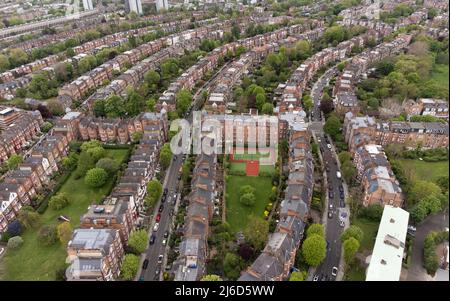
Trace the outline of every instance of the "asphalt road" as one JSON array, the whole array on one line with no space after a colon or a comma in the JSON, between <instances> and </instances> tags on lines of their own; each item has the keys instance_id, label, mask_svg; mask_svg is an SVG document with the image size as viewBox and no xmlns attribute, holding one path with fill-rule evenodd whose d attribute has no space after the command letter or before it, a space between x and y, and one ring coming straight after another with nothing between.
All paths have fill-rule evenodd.
<instances>
[{"instance_id":1,"label":"asphalt road","mask_svg":"<svg viewBox=\"0 0 450 301\"><path fill-rule=\"evenodd\" d=\"M158 263L158 256L163 255L165 261L166 253L166 246L162 244L165 232L170 232L171 228L172 218L171 212L174 208L174 193L176 192L178 197L179 194L177 190L179 183L178 177L180 173L179 170L183 163L182 155L178 155L168 169L165 184L163 188L168 190L166 201L162 205L164 206L159 223L159 227L157 231L153 231L154 222L153 222L150 231L152 235L155 235L155 240L154 244L150 245L146 251L145 256L149 261L147 269L141 271L141 275L146 281L159 280L161 279L164 266L160 263ZM159 211L159 208L161 204L161 200L159 200L155 209L153 216L153 221L154 221ZM166 244L168 243L168 237L166 240Z\"/></svg>"},{"instance_id":2,"label":"asphalt road","mask_svg":"<svg viewBox=\"0 0 450 301\"><path fill-rule=\"evenodd\" d=\"M442 212L435 215L430 216L421 224L416 227L416 231L413 246L412 252L411 265L408 270L407 281L427 281L432 280L432 276L428 275L423 266L423 248L425 237L432 231L440 231L446 229L444 228L449 226L448 212Z\"/></svg>"},{"instance_id":3,"label":"asphalt road","mask_svg":"<svg viewBox=\"0 0 450 301\"><path fill-rule=\"evenodd\" d=\"M339 169L332 147L332 142L329 138L328 143L323 133L322 121L320 107L320 101L323 90L336 71L336 68L330 68L315 83L312 89L311 94L314 104L312 120L312 130L315 131L317 138L320 140L319 145L323 160L326 167L328 184L327 191L329 197L327 213L331 212L333 216L327 216L326 232L327 248L327 254L323 263L317 267L315 275L319 276L319 280L328 281L334 281L336 277L332 275L332 271L333 267L339 267L341 255L341 247L340 236L344 229L340 226L339 208L345 208L345 203L344 198L341 198L341 189L343 192L342 181L337 175Z\"/></svg>"}]
</instances>

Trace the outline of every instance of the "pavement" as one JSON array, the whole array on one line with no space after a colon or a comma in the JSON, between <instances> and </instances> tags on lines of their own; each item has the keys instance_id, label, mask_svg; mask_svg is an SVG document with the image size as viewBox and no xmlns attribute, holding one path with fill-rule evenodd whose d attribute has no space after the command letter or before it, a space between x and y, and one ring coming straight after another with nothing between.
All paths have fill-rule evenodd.
<instances>
[{"instance_id":1,"label":"pavement","mask_svg":"<svg viewBox=\"0 0 450 301\"><path fill-rule=\"evenodd\" d=\"M435 279L427 274L426 270L423 267L423 249L425 237L432 231L442 231L445 227L449 227L448 211L445 212L442 212L435 215L429 216L426 220L416 227L416 231L413 244L412 253L411 264L407 272L406 281L431 281Z\"/></svg>"}]
</instances>

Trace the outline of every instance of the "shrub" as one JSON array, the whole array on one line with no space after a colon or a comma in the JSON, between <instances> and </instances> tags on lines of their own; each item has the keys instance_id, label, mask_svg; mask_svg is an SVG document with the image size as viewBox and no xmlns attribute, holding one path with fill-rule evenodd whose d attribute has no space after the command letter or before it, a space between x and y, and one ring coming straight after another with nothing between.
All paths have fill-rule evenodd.
<instances>
[{"instance_id":1,"label":"shrub","mask_svg":"<svg viewBox=\"0 0 450 301\"><path fill-rule=\"evenodd\" d=\"M11 237L19 236L22 232L22 226L18 220L15 220L8 224L7 228L7 232L10 236Z\"/></svg>"},{"instance_id":2,"label":"shrub","mask_svg":"<svg viewBox=\"0 0 450 301\"><path fill-rule=\"evenodd\" d=\"M242 195L241 194L240 201L244 206L246 206L250 207L254 205L256 201L256 198L254 194L252 193L246 193Z\"/></svg>"},{"instance_id":3,"label":"shrub","mask_svg":"<svg viewBox=\"0 0 450 301\"><path fill-rule=\"evenodd\" d=\"M45 246L49 246L52 245L58 241L58 238L57 229L55 225L46 225L41 228L38 234L38 236L39 242Z\"/></svg>"},{"instance_id":4,"label":"shrub","mask_svg":"<svg viewBox=\"0 0 450 301\"><path fill-rule=\"evenodd\" d=\"M96 167L89 170L86 174L84 181L87 185L93 188L97 188L102 186L106 183L108 175L106 171L104 169Z\"/></svg>"},{"instance_id":5,"label":"shrub","mask_svg":"<svg viewBox=\"0 0 450 301\"><path fill-rule=\"evenodd\" d=\"M69 200L66 195L67 194L61 193L59 193L51 197L48 203L49 207L54 210L60 210L64 208L69 204Z\"/></svg>"},{"instance_id":6,"label":"shrub","mask_svg":"<svg viewBox=\"0 0 450 301\"><path fill-rule=\"evenodd\" d=\"M19 236L14 236L9 239L7 245L8 249L19 249L23 244L23 239Z\"/></svg>"},{"instance_id":7,"label":"shrub","mask_svg":"<svg viewBox=\"0 0 450 301\"><path fill-rule=\"evenodd\" d=\"M116 173L119 168L118 163L114 160L110 158L102 158L96 163L96 167L104 169L109 175Z\"/></svg>"}]
</instances>

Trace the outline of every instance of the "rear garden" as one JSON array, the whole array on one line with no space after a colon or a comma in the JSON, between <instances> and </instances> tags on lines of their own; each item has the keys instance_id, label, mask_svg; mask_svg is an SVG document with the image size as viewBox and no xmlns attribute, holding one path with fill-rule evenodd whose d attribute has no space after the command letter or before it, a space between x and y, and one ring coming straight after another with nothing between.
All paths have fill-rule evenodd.
<instances>
[{"instance_id":1,"label":"rear garden","mask_svg":"<svg viewBox=\"0 0 450 301\"><path fill-rule=\"evenodd\" d=\"M25 227L21 235L23 242L20 248L8 251L2 261L2 267L3 275L0 275L4 280L60 280L67 266L65 262L66 256L66 244L72 232L80 223L80 217L87 211L87 207L93 203L100 203L104 197L108 195L115 184L119 167L128 159L130 148L119 148L117 149L103 149L101 159L97 158L97 165L93 165L86 169L83 152L79 154L72 153L72 158L76 158L72 171L60 188L55 191L47 207L48 199L43 202L44 204L36 211L40 213L36 223L33 227ZM41 231L50 227L58 230L58 239L53 238L52 243L43 243ZM91 170L97 170L102 169L106 172L100 172L95 176L96 180L103 178L101 182L91 183L86 179ZM55 208L53 196L60 196L60 200L66 198L66 203L62 206ZM67 224L65 239L60 236L60 228L61 224ZM99 161L111 163L115 167L108 171L107 164L99 169ZM62 223L57 220L61 215L69 219L69 223Z\"/></svg>"}]
</instances>

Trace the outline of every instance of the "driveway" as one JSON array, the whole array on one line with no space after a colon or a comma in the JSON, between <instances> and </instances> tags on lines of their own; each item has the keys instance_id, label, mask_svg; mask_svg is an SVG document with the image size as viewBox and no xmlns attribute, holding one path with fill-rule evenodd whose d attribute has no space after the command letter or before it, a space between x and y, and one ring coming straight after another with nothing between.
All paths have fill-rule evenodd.
<instances>
[{"instance_id":1,"label":"driveway","mask_svg":"<svg viewBox=\"0 0 450 301\"><path fill-rule=\"evenodd\" d=\"M423 250L424 240L427 235L430 231L439 231L444 230L445 227L449 227L448 212L444 213L440 213L429 217L420 225L415 228L417 228L413 245L412 254L411 266L408 270L407 281L430 281L434 279L431 276L427 274L426 270L423 267Z\"/></svg>"}]
</instances>

